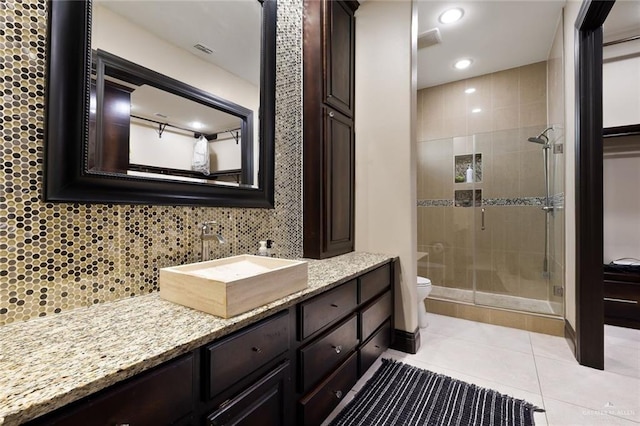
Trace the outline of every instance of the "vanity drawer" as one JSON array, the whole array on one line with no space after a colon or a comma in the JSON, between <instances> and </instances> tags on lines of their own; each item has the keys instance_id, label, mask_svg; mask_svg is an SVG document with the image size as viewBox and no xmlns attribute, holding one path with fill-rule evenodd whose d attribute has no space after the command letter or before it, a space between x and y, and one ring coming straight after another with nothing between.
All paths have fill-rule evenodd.
<instances>
[{"instance_id":1,"label":"vanity drawer","mask_svg":"<svg viewBox=\"0 0 640 426\"><path fill-rule=\"evenodd\" d=\"M338 369L313 391L299 401L299 406L300 414L302 418L300 424L309 425L320 425L352 388L357 381L357 354L353 353Z\"/></svg>"},{"instance_id":2,"label":"vanity drawer","mask_svg":"<svg viewBox=\"0 0 640 426\"><path fill-rule=\"evenodd\" d=\"M207 417L207 425L214 426L242 425L244 426L257 425L261 426L286 424L285 419L289 405L287 399L288 394L287 385L290 379L290 373L289 362L287 361L271 371L265 376L231 399L226 401L215 411Z\"/></svg>"},{"instance_id":3,"label":"vanity drawer","mask_svg":"<svg viewBox=\"0 0 640 426\"><path fill-rule=\"evenodd\" d=\"M302 391L306 391L347 357L352 350L358 345L357 330L357 315L353 313L346 321L324 336L305 347L299 351L299 365L301 382L300 385Z\"/></svg>"},{"instance_id":4,"label":"vanity drawer","mask_svg":"<svg viewBox=\"0 0 640 426\"><path fill-rule=\"evenodd\" d=\"M315 333L334 321L342 317L355 309L357 305L357 281L353 280L325 293L300 304L299 309L299 340L303 340Z\"/></svg>"},{"instance_id":5,"label":"vanity drawer","mask_svg":"<svg viewBox=\"0 0 640 426\"><path fill-rule=\"evenodd\" d=\"M387 291L367 307L362 310L361 315L360 337L361 341L366 341L373 332L385 321L392 315L393 309L393 302L391 292Z\"/></svg>"},{"instance_id":6,"label":"vanity drawer","mask_svg":"<svg viewBox=\"0 0 640 426\"><path fill-rule=\"evenodd\" d=\"M156 368L110 388L35 421L29 423L29 425L49 425L66 426L91 424L96 425L106 425L129 424L134 425L173 424L182 420L191 413L193 400L193 355L189 355Z\"/></svg>"},{"instance_id":7,"label":"vanity drawer","mask_svg":"<svg viewBox=\"0 0 640 426\"><path fill-rule=\"evenodd\" d=\"M391 323L389 319L375 333L370 340L361 347L359 352L360 356L360 368L359 372L360 376L364 374L381 354L390 346L391 332Z\"/></svg>"},{"instance_id":8,"label":"vanity drawer","mask_svg":"<svg viewBox=\"0 0 640 426\"><path fill-rule=\"evenodd\" d=\"M236 334L206 347L206 360L208 367L208 397L212 398L249 374L255 371L289 349L289 319L288 310L277 315L247 328Z\"/></svg>"},{"instance_id":9,"label":"vanity drawer","mask_svg":"<svg viewBox=\"0 0 640 426\"><path fill-rule=\"evenodd\" d=\"M383 291L391 285L391 269L389 264L387 264L359 277L359 303L365 303L372 298Z\"/></svg>"}]
</instances>

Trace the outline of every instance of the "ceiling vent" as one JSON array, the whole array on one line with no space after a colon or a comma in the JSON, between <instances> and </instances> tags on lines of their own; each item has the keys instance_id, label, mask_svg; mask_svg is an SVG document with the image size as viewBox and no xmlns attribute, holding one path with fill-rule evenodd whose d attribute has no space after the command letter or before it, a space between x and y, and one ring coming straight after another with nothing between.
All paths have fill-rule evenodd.
<instances>
[{"instance_id":1,"label":"ceiling vent","mask_svg":"<svg viewBox=\"0 0 640 426\"><path fill-rule=\"evenodd\" d=\"M212 54L214 50L201 43L198 43L193 46L193 47L205 53L206 54Z\"/></svg>"},{"instance_id":2,"label":"ceiling vent","mask_svg":"<svg viewBox=\"0 0 640 426\"><path fill-rule=\"evenodd\" d=\"M438 44L442 42L442 38L440 32L438 28L433 28L423 33L418 36L418 49L422 49Z\"/></svg>"}]
</instances>

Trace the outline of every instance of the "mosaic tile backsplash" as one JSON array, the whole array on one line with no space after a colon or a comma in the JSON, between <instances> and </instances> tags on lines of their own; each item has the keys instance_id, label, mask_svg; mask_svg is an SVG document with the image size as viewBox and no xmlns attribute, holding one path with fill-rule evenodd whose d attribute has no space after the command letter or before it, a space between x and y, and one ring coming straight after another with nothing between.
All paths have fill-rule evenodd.
<instances>
[{"instance_id":1,"label":"mosaic tile backsplash","mask_svg":"<svg viewBox=\"0 0 640 426\"><path fill-rule=\"evenodd\" d=\"M152 292L158 290L158 268L196 261L200 258L199 224L207 220L217 220L228 243L217 248L216 257L256 252L259 240L270 238L275 241L274 250L278 256L297 257L302 255L301 180L302 102L301 78L302 50L302 2L298 0L278 0L276 115L275 209L206 208L202 207L59 204L44 203L42 199L44 142L43 137L47 18L46 0L3 0L0 4L0 46L2 53L0 80L3 95L0 113L2 137L2 173L0 177L0 325L55 313L74 308Z\"/></svg>"}]
</instances>

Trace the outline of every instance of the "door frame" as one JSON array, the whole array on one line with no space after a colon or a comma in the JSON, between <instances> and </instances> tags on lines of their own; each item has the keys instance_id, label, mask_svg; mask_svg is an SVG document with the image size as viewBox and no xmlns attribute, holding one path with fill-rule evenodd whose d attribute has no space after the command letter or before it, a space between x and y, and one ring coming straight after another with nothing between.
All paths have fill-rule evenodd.
<instances>
[{"instance_id":1,"label":"door frame","mask_svg":"<svg viewBox=\"0 0 640 426\"><path fill-rule=\"evenodd\" d=\"M602 25L616 1L584 0L575 23L575 70L576 96L575 101L576 113L575 117L576 145L575 173L576 281L576 357L580 364L598 369L604 369L603 235L603 155L602 82L603 36Z\"/></svg>"}]
</instances>

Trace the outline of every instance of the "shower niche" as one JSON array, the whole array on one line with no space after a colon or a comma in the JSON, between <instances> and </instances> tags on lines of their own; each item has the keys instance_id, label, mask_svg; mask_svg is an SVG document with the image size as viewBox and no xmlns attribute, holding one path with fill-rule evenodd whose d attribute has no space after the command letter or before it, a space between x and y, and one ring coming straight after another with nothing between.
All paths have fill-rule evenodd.
<instances>
[{"instance_id":1,"label":"shower niche","mask_svg":"<svg viewBox=\"0 0 640 426\"><path fill-rule=\"evenodd\" d=\"M454 207L481 207L482 203L482 189L476 189L474 190L454 190Z\"/></svg>"},{"instance_id":2,"label":"shower niche","mask_svg":"<svg viewBox=\"0 0 640 426\"><path fill-rule=\"evenodd\" d=\"M454 158L454 183L478 183L482 182L482 153L472 154L456 155ZM471 180L467 179L467 171L470 167L473 171Z\"/></svg>"}]
</instances>

